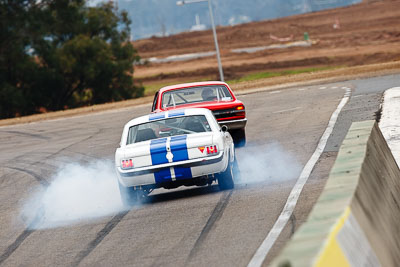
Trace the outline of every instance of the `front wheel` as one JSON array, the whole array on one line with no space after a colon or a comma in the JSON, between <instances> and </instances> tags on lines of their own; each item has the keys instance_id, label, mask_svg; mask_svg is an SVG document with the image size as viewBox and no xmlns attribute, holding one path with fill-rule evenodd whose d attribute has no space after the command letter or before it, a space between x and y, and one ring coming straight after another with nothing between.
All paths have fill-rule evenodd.
<instances>
[{"instance_id":1,"label":"front wheel","mask_svg":"<svg viewBox=\"0 0 400 267\"><path fill-rule=\"evenodd\" d=\"M124 205L128 207L140 204L144 195L144 194L143 190L136 190L132 187L126 187L122 185L118 182L119 186L121 200Z\"/></svg>"},{"instance_id":2,"label":"front wheel","mask_svg":"<svg viewBox=\"0 0 400 267\"><path fill-rule=\"evenodd\" d=\"M227 190L232 189L234 188L234 184L233 177L234 177L233 170L233 166L232 161L231 163L228 157L228 165L225 171L224 172L219 174L217 180L218 178L218 185L221 191L222 190Z\"/></svg>"}]
</instances>

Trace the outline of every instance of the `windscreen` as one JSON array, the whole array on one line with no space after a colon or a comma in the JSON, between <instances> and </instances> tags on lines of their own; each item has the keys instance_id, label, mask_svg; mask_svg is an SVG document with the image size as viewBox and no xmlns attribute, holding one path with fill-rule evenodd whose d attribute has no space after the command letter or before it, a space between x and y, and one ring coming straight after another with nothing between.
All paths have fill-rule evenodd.
<instances>
[{"instance_id":1,"label":"windscreen","mask_svg":"<svg viewBox=\"0 0 400 267\"><path fill-rule=\"evenodd\" d=\"M168 91L163 94L162 101L162 107L164 108L187 104L203 102L217 101L218 102L228 101L232 101L232 96L229 90L223 85L211 85L209 86L202 86L186 88Z\"/></svg>"},{"instance_id":2,"label":"windscreen","mask_svg":"<svg viewBox=\"0 0 400 267\"><path fill-rule=\"evenodd\" d=\"M128 132L127 145L159 138L179 135L197 133L206 132L210 132L211 128L205 116L203 115L195 115L191 116L187 116L174 118L170 118L161 120L153 121L146 123L130 127Z\"/></svg>"}]
</instances>

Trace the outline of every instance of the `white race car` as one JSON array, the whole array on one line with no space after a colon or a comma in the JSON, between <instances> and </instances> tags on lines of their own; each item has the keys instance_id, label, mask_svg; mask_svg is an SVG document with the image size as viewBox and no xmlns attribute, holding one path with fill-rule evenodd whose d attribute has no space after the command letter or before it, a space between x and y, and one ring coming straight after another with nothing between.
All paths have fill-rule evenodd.
<instances>
[{"instance_id":1,"label":"white race car","mask_svg":"<svg viewBox=\"0 0 400 267\"><path fill-rule=\"evenodd\" d=\"M179 109L147 115L131 120L125 125L122 135L120 145L115 154L115 163L121 195L124 204L132 205L148 194L154 189L163 187L169 189L181 186L210 185L217 179L220 190L230 189L234 188L233 173L233 166L236 166L233 141L226 126L220 127L212 112L207 109Z\"/></svg>"}]
</instances>

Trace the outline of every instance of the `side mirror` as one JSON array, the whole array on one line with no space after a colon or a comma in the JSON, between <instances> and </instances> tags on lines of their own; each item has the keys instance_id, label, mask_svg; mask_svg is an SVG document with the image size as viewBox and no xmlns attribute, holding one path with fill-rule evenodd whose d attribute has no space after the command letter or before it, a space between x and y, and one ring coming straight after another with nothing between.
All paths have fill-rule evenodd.
<instances>
[{"instance_id":1,"label":"side mirror","mask_svg":"<svg viewBox=\"0 0 400 267\"><path fill-rule=\"evenodd\" d=\"M228 126L224 125L222 125L221 128L222 132L227 132L228 130Z\"/></svg>"}]
</instances>

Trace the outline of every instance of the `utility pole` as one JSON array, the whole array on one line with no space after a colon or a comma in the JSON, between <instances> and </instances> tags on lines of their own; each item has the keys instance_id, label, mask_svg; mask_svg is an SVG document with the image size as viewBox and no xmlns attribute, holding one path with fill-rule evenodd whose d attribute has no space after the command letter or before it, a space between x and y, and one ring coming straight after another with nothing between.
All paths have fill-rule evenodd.
<instances>
[{"instance_id":1,"label":"utility pole","mask_svg":"<svg viewBox=\"0 0 400 267\"><path fill-rule=\"evenodd\" d=\"M213 34L216 52L218 64L218 67L221 81L224 82L224 77L222 65L220 56L220 52L218 43L217 36L214 19L213 11L212 7L211 0L181 0L183 1L178 1L175 3L179 6L181 6L187 4L203 2L208 2L210 16Z\"/></svg>"}]
</instances>

